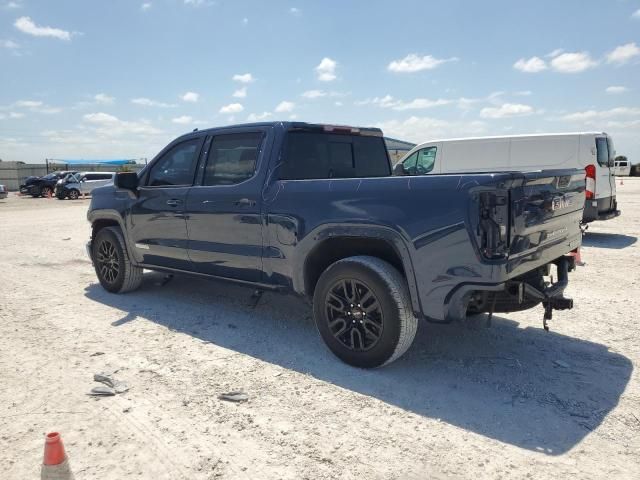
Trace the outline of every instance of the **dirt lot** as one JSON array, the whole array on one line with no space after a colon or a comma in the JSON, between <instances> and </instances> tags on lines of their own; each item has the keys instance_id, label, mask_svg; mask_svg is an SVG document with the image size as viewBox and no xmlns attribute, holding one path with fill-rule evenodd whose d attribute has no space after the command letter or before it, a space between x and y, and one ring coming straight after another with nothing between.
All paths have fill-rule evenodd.
<instances>
[{"instance_id":1,"label":"dirt lot","mask_svg":"<svg viewBox=\"0 0 640 480\"><path fill-rule=\"evenodd\" d=\"M542 331L542 309L497 317L488 329L485 317L449 326L422 324L413 347L401 360L382 370L362 371L339 363L324 347L315 331L308 307L297 299L266 293L255 310L250 303L251 290L204 280L177 278L162 287L160 274L148 273L140 291L120 296L102 291L83 249L90 229L85 217L87 202L12 197L0 201L0 416L1 421L0 478L38 479L45 431L61 431L77 479L199 479L222 478L285 479L563 478L640 478L640 324L639 320L640 267L640 179L626 179L617 191L623 217L593 225L585 238L584 267L572 276L568 294L577 301L574 311L556 313L549 333ZM129 393L97 400L85 394L94 386L93 373L117 369L117 377L131 384ZM218 394L240 389L251 395L249 403L233 404L218 400Z\"/></svg>"}]
</instances>

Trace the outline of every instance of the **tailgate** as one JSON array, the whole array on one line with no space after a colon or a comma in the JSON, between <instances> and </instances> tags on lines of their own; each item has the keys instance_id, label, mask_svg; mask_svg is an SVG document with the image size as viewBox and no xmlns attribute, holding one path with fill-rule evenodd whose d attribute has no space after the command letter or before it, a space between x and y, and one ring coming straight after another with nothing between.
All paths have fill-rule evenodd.
<instances>
[{"instance_id":1,"label":"tailgate","mask_svg":"<svg viewBox=\"0 0 640 480\"><path fill-rule=\"evenodd\" d=\"M479 203L480 219L477 230L480 251L486 260L507 261L507 268L510 277L516 276L543 265L547 264L579 247L581 242L580 224L582 217L585 199L585 171L580 169L569 169L511 173L509 179L497 185L497 189L480 191L476 197Z\"/></svg>"},{"instance_id":2,"label":"tailgate","mask_svg":"<svg viewBox=\"0 0 640 480\"><path fill-rule=\"evenodd\" d=\"M532 263L543 265L575 249L580 246L582 234L580 229L585 199L585 172L579 168L567 170L546 170L535 172L522 173L523 181L521 185L512 187L510 191L510 236L508 257L509 261L509 268L512 272L525 271L533 267Z\"/></svg>"}]
</instances>

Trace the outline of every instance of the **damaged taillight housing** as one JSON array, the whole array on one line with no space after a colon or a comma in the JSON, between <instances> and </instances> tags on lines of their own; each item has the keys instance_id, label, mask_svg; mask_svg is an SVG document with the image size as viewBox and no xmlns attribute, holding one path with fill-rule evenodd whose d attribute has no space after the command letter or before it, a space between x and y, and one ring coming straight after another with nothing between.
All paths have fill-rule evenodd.
<instances>
[{"instance_id":1,"label":"damaged taillight housing","mask_svg":"<svg viewBox=\"0 0 640 480\"><path fill-rule=\"evenodd\" d=\"M477 229L477 234L480 250L483 256L488 259L503 259L508 256L509 236L509 192L483 192L478 195L479 205L479 221Z\"/></svg>"}]
</instances>

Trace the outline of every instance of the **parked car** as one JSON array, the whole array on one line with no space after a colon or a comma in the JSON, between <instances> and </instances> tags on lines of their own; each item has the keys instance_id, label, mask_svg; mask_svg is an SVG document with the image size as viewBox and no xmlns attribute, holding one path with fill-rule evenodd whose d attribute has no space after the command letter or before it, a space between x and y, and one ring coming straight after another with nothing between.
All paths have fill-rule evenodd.
<instances>
[{"instance_id":1,"label":"parked car","mask_svg":"<svg viewBox=\"0 0 640 480\"><path fill-rule=\"evenodd\" d=\"M631 162L624 156L619 156L614 158L614 167L613 174L616 176L631 176Z\"/></svg>"},{"instance_id":2,"label":"parked car","mask_svg":"<svg viewBox=\"0 0 640 480\"><path fill-rule=\"evenodd\" d=\"M584 169L543 170L534 172L478 173L394 178L381 130L283 122L231 126L193 132L174 140L140 173L118 173L114 184L94 190L87 215L93 230L87 249L102 288L118 294L135 290L141 283L143 269L191 274L237 282L263 290L289 291L312 299L315 324L330 350L345 362L360 367L375 367L390 363L404 354L414 339L419 318L441 323L463 318L469 313L519 311L543 304L545 323L555 309L572 309L573 303L562 295L575 264L572 254L581 244L580 224L585 195ZM544 281L552 266L556 282Z\"/></svg>"},{"instance_id":3,"label":"parked car","mask_svg":"<svg viewBox=\"0 0 640 480\"><path fill-rule=\"evenodd\" d=\"M0 199L6 199L8 196L8 190L5 185L0 184Z\"/></svg>"},{"instance_id":4,"label":"parked car","mask_svg":"<svg viewBox=\"0 0 640 480\"><path fill-rule=\"evenodd\" d=\"M54 172L41 177L27 177L24 184L20 185L20 193L26 195L30 195L34 197L47 196L54 193L56 185L59 179L63 178L71 173L77 173L70 171L60 171Z\"/></svg>"},{"instance_id":5,"label":"parked car","mask_svg":"<svg viewBox=\"0 0 640 480\"><path fill-rule=\"evenodd\" d=\"M98 187L104 186L112 182L116 172L81 172L68 175L58 181L56 185L55 192L56 197L61 200L67 198L74 200L80 197L80 195L86 195L91 194L94 189Z\"/></svg>"},{"instance_id":6,"label":"parked car","mask_svg":"<svg viewBox=\"0 0 640 480\"><path fill-rule=\"evenodd\" d=\"M584 169L586 176L586 201L583 218L584 222L614 218L621 215L617 205L615 180L613 176L614 154L613 140L605 133L571 133L451 139L425 142L413 148L394 168L394 175L420 175L444 173L479 172L524 171L561 168L577 168Z\"/></svg>"}]
</instances>

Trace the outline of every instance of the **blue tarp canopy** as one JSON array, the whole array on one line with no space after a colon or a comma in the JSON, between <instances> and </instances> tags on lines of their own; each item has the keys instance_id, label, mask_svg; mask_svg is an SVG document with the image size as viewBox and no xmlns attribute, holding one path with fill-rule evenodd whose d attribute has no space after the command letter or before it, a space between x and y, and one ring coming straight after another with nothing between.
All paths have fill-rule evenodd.
<instances>
[{"instance_id":1,"label":"blue tarp canopy","mask_svg":"<svg viewBox=\"0 0 640 480\"><path fill-rule=\"evenodd\" d=\"M57 163L70 164L82 164L86 165L93 164L122 165L135 163L135 160L129 159L124 159L102 160L87 160L77 159L73 160L57 159L53 159L48 161L51 163L59 164Z\"/></svg>"}]
</instances>

